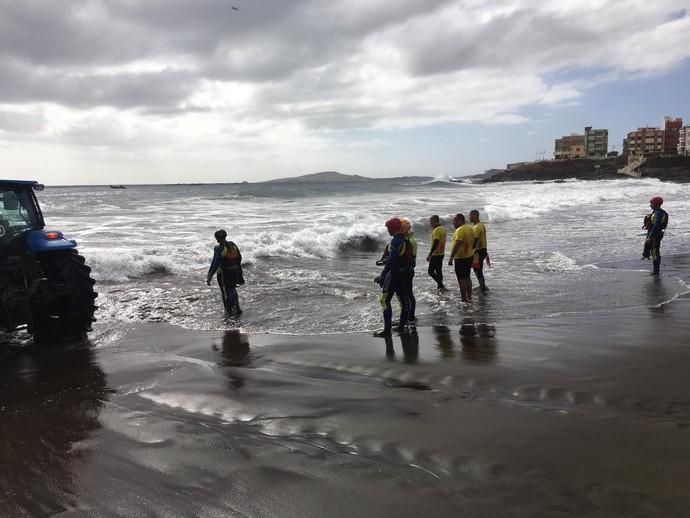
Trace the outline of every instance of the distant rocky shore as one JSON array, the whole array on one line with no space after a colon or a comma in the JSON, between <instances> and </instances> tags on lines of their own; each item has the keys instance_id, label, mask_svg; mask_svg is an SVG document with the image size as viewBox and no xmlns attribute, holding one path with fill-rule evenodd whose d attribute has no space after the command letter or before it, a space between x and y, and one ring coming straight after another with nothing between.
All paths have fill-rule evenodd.
<instances>
[{"instance_id":1,"label":"distant rocky shore","mask_svg":"<svg viewBox=\"0 0 690 518\"><path fill-rule=\"evenodd\" d=\"M422 182L434 180L432 177L422 176L409 176L390 178L373 178L349 174L345 174L334 171L326 171L316 173L303 175L297 177L281 178L261 183L357 183L387 181L396 180L410 182Z\"/></svg>"},{"instance_id":2,"label":"distant rocky shore","mask_svg":"<svg viewBox=\"0 0 690 518\"><path fill-rule=\"evenodd\" d=\"M622 156L603 160L576 159L533 162L477 179L482 183L514 181L550 181L562 179L576 179L591 180L633 178L617 173L618 169L623 167L627 162ZM646 163L641 167L641 177L647 177L658 178L665 181L684 182L690 183L690 157L653 157L647 159Z\"/></svg>"}]
</instances>

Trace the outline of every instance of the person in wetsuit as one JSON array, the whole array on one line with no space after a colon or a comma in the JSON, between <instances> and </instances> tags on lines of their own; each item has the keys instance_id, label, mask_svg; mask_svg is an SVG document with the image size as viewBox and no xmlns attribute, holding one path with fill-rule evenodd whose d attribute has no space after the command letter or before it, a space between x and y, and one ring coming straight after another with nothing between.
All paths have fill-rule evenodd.
<instances>
[{"instance_id":1,"label":"person in wetsuit","mask_svg":"<svg viewBox=\"0 0 690 518\"><path fill-rule=\"evenodd\" d=\"M663 200L660 196L656 196L650 199L650 206L653 212L650 216L649 227L645 244L649 248L651 256L653 260L653 270L652 275L660 275L660 265L661 261L660 248L661 242L664 236L664 232L668 222L668 214L661 207Z\"/></svg>"},{"instance_id":2,"label":"person in wetsuit","mask_svg":"<svg viewBox=\"0 0 690 518\"><path fill-rule=\"evenodd\" d=\"M413 281L415 273L416 260L418 244L416 238L412 229L412 225L410 220L406 218L401 218L401 225L402 231L405 235L412 249L412 259L406 279L405 291L406 291L408 298L408 323L412 325L416 324L416 300L413 291Z\"/></svg>"},{"instance_id":3,"label":"person in wetsuit","mask_svg":"<svg viewBox=\"0 0 690 518\"><path fill-rule=\"evenodd\" d=\"M431 215L429 222L432 229L430 250L427 256L428 268L428 274L437 284L437 289L442 290L446 290L443 281L443 261L446 243L446 231L444 226L440 223L440 219L438 215Z\"/></svg>"},{"instance_id":4,"label":"person in wetsuit","mask_svg":"<svg viewBox=\"0 0 690 518\"><path fill-rule=\"evenodd\" d=\"M221 229L215 232L214 236L218 244L214 249L214 254L212 262L207 275L206 284L210 285L213 275L217 273L217 279L221 292L226 313L229 315L234 311L238 317L242 312L236 288L244 282L241 266L242 258L240 251L236 244L227 240L227 232Z\"/></svg>"},{"instance_id":5,"label":"person in wetsuit","mask_svg":"<svg viewBox=\"0 0 690 518\"><path fill-rule=\"evenodd\" d=\"M396 294L401 305L400 321L398 327L399 331L407 325L408 313L408 297L406 291L406 281L412 261L412 248L402 229L402 221L398 218L390 218L385 224L392 239L388 247L389 253L385 263L384 268L380 275L375 278L375 282L381 286L382 291L380 301L383 309L384 329L375 333L376 337L390 337L392 332L392 310L391 301Z\"/></svg>"},{"instance_id":6,"label":"person in wetsuit","mask_svg":"<svg viewBox=\"0 0 690 518\"><path fill-rule=\"evenodd\" d=\"M490 260L488 257L486 230L485 225L480 221L479 212L476 210L472 210L469 215L470 221L473 225L476 240L475 247L476 260L473 264L473 268L479 284L481 292L489 291L484 278L483 267L485 260L488 265Z\"/></svg>"}]
</instances>

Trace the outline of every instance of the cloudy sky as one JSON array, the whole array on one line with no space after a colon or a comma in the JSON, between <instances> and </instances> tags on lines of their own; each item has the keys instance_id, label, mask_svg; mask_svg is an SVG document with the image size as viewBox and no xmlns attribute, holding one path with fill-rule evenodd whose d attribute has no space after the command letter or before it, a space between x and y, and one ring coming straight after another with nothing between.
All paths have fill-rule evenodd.
<instances>
[{"instance_id":1,"label":"cloudy sky","mask_svg":"<svg viewBox=\"0 0 690 518\"><path fill-rule=\"evenodd\" d=\"M48 184L252 181L329 170L373 176L410 175L462 175L553 152L553 139L591 125L610 129L610 144L620 149L624 133L641 125L659 125L664 115L690 117L690 0L338 0L0 0L0 166L4 178L36 178Z\"/></svg>"}]
</instances>

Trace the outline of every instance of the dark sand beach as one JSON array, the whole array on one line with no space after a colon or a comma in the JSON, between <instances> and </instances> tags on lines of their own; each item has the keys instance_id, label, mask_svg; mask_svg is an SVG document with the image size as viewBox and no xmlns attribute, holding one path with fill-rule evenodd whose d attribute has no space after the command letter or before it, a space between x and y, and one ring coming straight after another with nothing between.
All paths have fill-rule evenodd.
<instances>
[{"instance_id":1,"label":"dark sand beach","mask_svg":"<svg viewBox=\"0 0 690 518\"><path fill-rule=\"evenodd\" d=\"M289 336L189 331L162 324L134 326L101 346L39 351L26 347L6 350L0 368L0 434L2 457L0 476L0 516L255 516L259 517L577 516L677 517L690 515L690 389L688 383L690 298L685 295L668 304L600 314L585 314L486 325L469 320L450 325L434 325L387 341L364 335ZM664 279L650 279L650 290L664 290Z\"/></svg>"}]
</instances>

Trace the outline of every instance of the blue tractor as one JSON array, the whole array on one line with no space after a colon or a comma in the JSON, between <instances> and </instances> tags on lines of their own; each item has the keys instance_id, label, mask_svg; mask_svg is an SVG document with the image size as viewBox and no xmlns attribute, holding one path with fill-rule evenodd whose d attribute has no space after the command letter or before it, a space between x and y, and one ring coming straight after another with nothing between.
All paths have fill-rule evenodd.
<instances>
[{"instance_id":1,"label":"blue tractor","mask_svg":"<svg viewBox=\"0 0 690 518\"><path fill-rule=\"evenodd\" d=\"M60 231L46 231L44 219L34 191L43 190L43 185L33 181L0 180L0 320L0 327L11 332L24 325L38 343L60 343L77 341L85 338L94 320L96 293L94 289L95 282L83 257L76 251L76 241L66 239Z\"/></svg>"}]
</instances>

